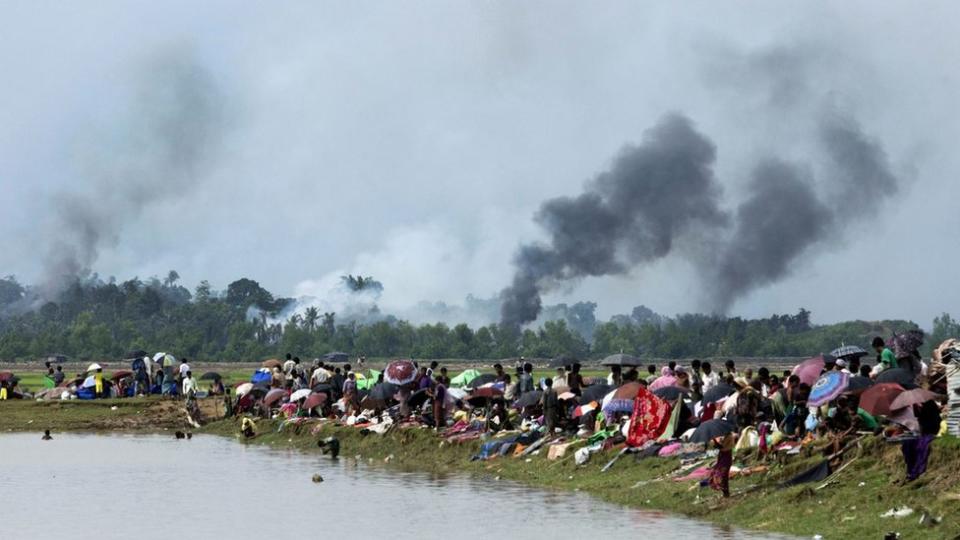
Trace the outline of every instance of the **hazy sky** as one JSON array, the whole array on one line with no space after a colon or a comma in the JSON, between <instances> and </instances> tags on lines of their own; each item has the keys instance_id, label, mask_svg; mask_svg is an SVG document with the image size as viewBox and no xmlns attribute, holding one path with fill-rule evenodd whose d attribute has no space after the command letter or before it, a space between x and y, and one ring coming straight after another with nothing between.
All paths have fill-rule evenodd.
<instances>
[{"instance_id":1,"label":"hazy sky","mask_svg":"<svg viewBox=\"0 0 960 540\"><path fill-rule=\"evenodd\" d=\"M42 279L51 247L69 236L58 200L78 194L101 202L95 210L114 219L92 268L102 276L146 277L177 269L190 287L203 278L220 288L242 275L256 279L278 294L322 294L334 275L350 272L373 275L385 283L384 307L401 308L422 299L461 302L466 295L493 296L512 279L511 257L519 245L543 234L530 217L545 198L576 194L626 143L635 142L667 111L683 112L717 145L717 174L731 197L747 182L749 164L761 153L802 160L809 148L802 129L809 117L829 106L848 110L882 146L903 184L900 195L824 249L809 253L781 283L757 290L733 305L732 314L752 316L809 308L818 323L850 318L911 318L922 324L957 305L958 226L960 97L960 3L889 4L873 2L681 2L658 7L635 2L102 2L89 3L0 2L0 225L4 232L0 271L30 282ZM124 142L143 123L144 110L133 105L148 84L157 58L184 57L209 75L223 119L217 147L192 182L124 211L104 192L144 167L136 146ZM621 278L590 278L548 296L548 302L594 299L604 317L642 303L668 314L700 309L703 296L685 259L671 257Z\"/></svg>"}]
</instances>

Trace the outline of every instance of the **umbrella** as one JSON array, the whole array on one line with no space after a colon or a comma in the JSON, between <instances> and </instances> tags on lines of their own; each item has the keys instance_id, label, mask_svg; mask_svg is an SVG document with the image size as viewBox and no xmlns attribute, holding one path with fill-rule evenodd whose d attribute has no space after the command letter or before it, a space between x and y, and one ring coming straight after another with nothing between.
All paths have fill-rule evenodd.
<instances>
[{"instance_id":1,"label":"umbrella","mask_svg":"<svg viewBox=\"0 0 960 540\"><path fill-rule=\"evenodd\" d=\"M621 412L632 412L635 399L643 386L639 383L635 382L631 382L623 385L609 393L603 400L602 412L610 414Z\"/></svg>"},{"instance_id":2,"label":"umbrella","mask_svg":"<svg viewBox=\"0 0 960 540\"><path fill-rule=\"evenodd\" d=\"M306 399L304 406L305 409L312 409L317 407L325 403L328 399L327 394L323 393L311 393Z\"/></svg>"},{"instance_id":3,"label":"umbrella","mask_svg":"<svg viewBox=\"0 0 960 540\"><path fill-rule=\"evenodd\" d=\"M737 426L732 422L722 419L712 419L700 424L691 436L690 442L699 443L705 443L717 438L737 431Z\"/></svg>"},{"instance_id":4,"label":"umbrella","mask_svg":"<svg viewBox=\"0 0 960 540\"><path fill-rule=\"evenodd\" d=\"M658 377L650 384L648 389L652 391L657 389L676 385L678 381L676 377L671 375L664 375Z\"/></svg>"},{"instance_id":5,"label":"umbrella","mask_svg":"<svg viewBox=\"0 0 960 540\"><path fill-rule=\"evenodd\" d=\"M903 387L894 383L878 383L861 393L859 406L867 412L874 416L883 415L889 415L891 411L890 406L897 396L904 391Z\"/></svg>"},{"instance_id":6,"label":"umbrella","mask_svg":"<svg viewBox=\"0 0 960 540\"><path fill-rule=\"evenodd\" d=\"M348 353L337 351L332 351L334 352L329 352L324 355L324 359L336 362L344 362L348 361L349 357Z\"/></svg>"},{"instance_id":7,"label":"umbrella","mask_svg":"<svg viewBox=\"0 0 960 540\"><path fill-rule=\"evenodd\" d=\"M90 388L95 386L96 385L95 378L93 375L89 376L83 381L82 386L84 388Z\"/></svg>"},{"instance_id":8,"label":"umbrella","mask_svg":"<svg viewBox=\"0 0 960 540\"><path fill-rule=\"evenodd\" d=\"M102 367L97 363L93 363L88 366L88 367L86 371L88 372L102 369Z\"/></svg>"},{"instance_id":9,"label":"umbrella","mask_svg":"<svg viewBox=\"0 0 960 540\"><path fill-rule=\"evenodd\" d=\"M577 397L576 394L575 394L571 392L568 391L558 394L558 399L562 401L565 401L573 399Z\"/></svg>"},{"instance_id":10,"label":"umbrella","mask_svg":"<svg viewBox=\"0 0 960 540\"><path fill-rule=\"evenodd\" d=\"M813 385L807 402L808 406L819 406L829 402L837 398L845 391L848 386L850 377L848 373L837 371L830 371L819 378Z\"/></svg>"},{"instance_id":11,"label":"umbrella","mask_svg":"<svg viewBox=\"0 0 960 540\"><path fill-rule=\"evenodd\" d=\"M260 384L254 384L249 393L253 396L263 396L267 394L271 389L267 384L264 383Z\"/></svg>"},{"instance_id":12,"label":"umbrella","mask_svg":"<svg viewBox=\"0 0 960 540\"><path fill-rule=\"evenodd\" d=\"M173 355L163 352L159 352L161 353L156 353L153 357L153 361L159 363L161 366L166 367L174 366L176 363L176 359Z\"/></svg>"},{"instance_id":13,"label":"umbrella","mask_svg":"<svg viewBox=\"0 0 960 540\"><path fill-rule=\"evenodd\" d=\"M598 401L592 401L590 402L579 406L575 408L573 414L573 418L578 418L595 410L599 407Z\"/></svg>"},{"instance_id":14,"label":"umbrella","mask_svg":"<svg viewBox=\"0 0 960 540\"><path fill-rule=\"evenodd\" d=\"M421 389L412 393L407 400L407 404L412 408L418 407L425 403L430 397L426 389Z\"/></svg>"},{"instance_id":15,"label":"umbrella","mask_svg":"<svg viewBox=\"0 0 960 540\"><path fill-rule=\"evenodd\" d=\"M640 358L626 354L621 353L608 356L601 361L601 365L608 366L630 366L634 367L641 366L643 362Z\"/></svg>"},{"instance_id":16,"label":"umbrella","mask_svg":"<svg viewBox=\"0 0 960 540\"><path fill-rule=\"evenodd\" d=\"M832 356L822 355L805 360L793 369L792 374L798 376L801 382L812 386L819 378L826 364L836 362Z\"/></svg>"},{"instance_id":17,"label":"umbrella","mask_svg":"<svg viewBox=\"0 0 960 540\"><path fill-rule=\"evenodd\" d=\"M290 401L293 402L299 401L301 399L309 397L313 391L310 389L300 389L290 394Z\"/></svg>"},{"instance_id":18,"label":"umbrella","mask_svg":"<svg viewBox=\"0 0 960 540\"><path fill-rule=\"evenodd\" d=\"M905 385L913 386L915 382L915 376L911 371L901 368L893 368L891 369L886 369L879 373L876 378L876 383L895 383L902 386Z\"/></svg>"},{"instance_id":19,"label":"umbrella","mask_svg":"<svg viewBox=\"0 0 960 540\"><path fill-rule=\"evenodd\" d=\"M592 401L600 401L605 396L615 389L613 386L605 384L596 384L598 385L593 385L583 388L581 394L581 402L584 403Z\"/></svg>"},{"instance_id":20,"label":"umbrella","mask_svg":"<svg viewBox=\"0 0 960 540\"><path fill-rule=\"evenodd\" d=\"M830 355L837 358L858 358L870 355L869 353L861 347L853 345L845 345L831 351Z\"/></svg>"},{"instance_id":21,"label":"umbrella","mask_svg":"<svg viewBox=\"0 0 960 540\"><path fill-rule=\"evenodd\" d=\"M361 402L361 406L369 409L386 407L390 403L394 401L394 397L398 390L396 386L390 383L379 383L374 386L364 398Z\"/></svg>"},{"instance_id":22,"label":"umbrella","mask_svg":"<svg viewBox=\"0 0 960 540\"><path fill-rule=\"evenodd\" d=\"M328 383L320 383L312 387L312 391L318 393L329 393L333 391L333 385Z\"/></svg>"},{"instance_id":23,"label":"umbrella","mask_svg":"<svg viewBox=\"0 0 960 540\"><path fill-rule=\"evenodd\" d=\"M464 386L468 384L477 377L481 375L481 373L474 369L467 369L462 372L455 377L451 379L451 386Z\"/></svg>"},{"instance_id":24,"label":"umbrella","mask_svg":"<svg viewBox=\"0 0 960 540\"><path fill-rule=\"evenodd\" d=\"M712 387L705 392L703 396L703 403L711 403L719 401L731 395L736 392L735 388L725 383L721 383Z\"/></svg>"},{"instance_id":25,"label":"umbrella","mask_svg":"<svg viewBox=\"0 0 960 540\"><path fill-rule=\"evenodd\" d=\"M7 381L13 378L13 373L9 371L2 371L4 372L0 372L0 381Z\"/></svg>"},{"instance_id":26,"label":"umbrella","mask_svg":"<svg viewBox=\"0 0 960 540\"><path fill-rule=\"evenodd\" d=\"M514 407L520 409L527 407L531 407L539 404L543 395L542 391L535 390L535 391L524 392L514 403Z\"/></svg>"},{"instance_id":27,"label":"umbrella","mask_svg":"<svg viewBox=\"0 0 960 540\"><path fill-rule=\"evenodd\" d=\"M200 378L200 380L221 380L222 378L220 374L216 372L205 372Z\"/></svg>"},{"instance_id":28,"label":"umbrella","mask_svg":"<svg viewBox=\"0 0 960 540\"><path fill-rule=\"evenodd\" d=\"M896 357L899 358L910 357L916 352L923 343L924 335L921 330L909 330L903 333L895 335L893 339L893 350Z\"/></svg>"},{"instance_id":29,"label":"umbrella","mask_svg":"<svg viewBox=\"0 0 960 540\"><path fill-rule=\"evenodd\" d=\"M133 375L133 372L129 370L118 370L112 374L111 379L114 380L118 380Z\"/></svg>"},{"instance_id":30,"label":"umbrella","mask_svg":"<svg viewBox=\"0 0 960 540\"><path fill-rule=\"evenodd\" d=\"M476 406L483 405L491 399L503 397L503 391L498 388L491 386L487 386L485 387L479 388L471 392L467 397L467 401Z\"/></svg>"},{"instance_id":31,"label":"umbrella","mask_svg":"<svg viewBox=\"0 0 960 540\"><path fill-rule=\"evenodd\" d=\"M670 401L675 401L683 395L689 394L690 390L686 388L678 386L668 386L653 390L652 393L663 400Z\"/></svg>"},{"instance_id":32,"label":"umbrella","mask_svg":"<svg viewBox=\"0 0 960 540\"><path fill-rule=\"evenodd\" d=\"M901 393L891 402L890 407L891 411L922 404L928 401L940 399L945 396L920 388L908 390Z\"/></svg>"},{"instance_id":33,"label":"umbrella","mask_svg":"<svg viewBox=\"0 0 960 540\"><path fill-rule=\"evenodd\" d=\"M385 369L384 376L385 381L399 386L403 386L414 382L417 378L417 369L411 360L394 360L388 364Z\"/></svg>"},{"instance_id":34,"label":"umbrella","mask_svg":"<svg viewBox=\"0 0 960 540\"><path fill-rule=\"evenodd\" d=\"M129 360L146 357L149 354L143 350L134 350L136 351L131 351L127 353L124 357L125 360Z\"/></svg>"},{"instance_id":35,"label":"umbrella","mask_svg":"<svg viewBox=\"0 0 960 540\"><path fill-rule=\"evenodd\" d=\"M269 406L279 401L287 395L286 390L277 388L271 390L267 392L263 399L264 405Z\"/></svg>"},{"instance_id":36,"label":"umbrella","mask_svg":"<svg viewBox=\"0 0 960 540\"><path fill-rule=\"evenodd\" d=\"M497 378L497 376L493 374L480 374L469 381L466 385L467 389L468 388L474 389L487 384L495 382Z\"/></svg>"},{"instance_id":37,"label":"umbrella","mask_svg":"<svg viewBox=\"0 0 960 540\"><path fill-rule=\"evenodd\" d=\"M571 366L576 363L578 363L578 361L575 357L567 355L560 355L550 361L549 366L555 368L560 367Z\"/></svg>"},{"instance_id":38,"label":"umbrella","mask_svg":"<svg viewBox=\"0 0 960 540\"><path fill-rule=\"evenodd\" d=\"M849 378L848 384L846 392L855 394L862 392L873 385L874 381L868 377L856 375Z\"/></svg>"},{"instance_id":39,"label":"umbrella","mask_svg":"<svg viewBox=\"0 0 960 540\"><path fill-rule=\"evenodd\" d=\"M261 365L263 367L272 369L275 368L279 368L282 366L282 362L277 359L269 359L262 362Z\"/></svg>"},{"instance_id":40,"label":"umbrella","mask_svg":"<svg viewBox=\"0 0 960 540\"><path fill-rule=\"evenodd\" d=\"M242 382L235 388L235 392L238 397L241 397L251 392L254 386L251 382Z\"/></svg>"}]
</instances>

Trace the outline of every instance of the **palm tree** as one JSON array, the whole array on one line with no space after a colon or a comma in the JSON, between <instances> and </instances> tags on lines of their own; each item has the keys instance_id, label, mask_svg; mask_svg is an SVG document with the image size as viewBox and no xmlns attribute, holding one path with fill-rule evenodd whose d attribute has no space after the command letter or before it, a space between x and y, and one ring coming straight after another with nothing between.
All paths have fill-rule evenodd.
<instances>
[{"instance_id":1,"label":"palm tree","mask_svg":"<svg viewBox=\"0 0 960 540\"><path fill-rule=\"evenodd\" d=\"M303 318L303 322L305 327L308 331L312 332L316 329L318 320L320 319L320 314L318 308L312 306L307 308L304 312Z\"/></svg>"}]
</instances>

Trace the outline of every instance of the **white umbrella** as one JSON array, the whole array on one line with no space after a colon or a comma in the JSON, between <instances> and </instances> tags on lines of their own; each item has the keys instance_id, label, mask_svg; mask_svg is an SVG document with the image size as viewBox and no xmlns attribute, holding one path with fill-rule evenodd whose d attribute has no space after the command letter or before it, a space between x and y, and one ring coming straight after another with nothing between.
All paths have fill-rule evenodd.
<instances>
[{"instance_id":1,"label":"white umbrella","mask_svg":"<svg viewBox=\"0 0 960 540\"><path fill-rule=\"evenodd\" d=\"M166 354L165 352L157 352L153 357L153 361L157 362L161 361Z\"/></svg>"},{"instance_id":2,"label":"white umbrella","mask_svg":"<svg viewBox=\"0 0 960 540\"><path fill-rule=\"evenodd\" d=\"M237 396L240 397L244 396L250 392L254 387L253 383L247 382L237 386L235 391Z\"/></svg>"},{"instance_id":3,"label":"white umbrella","mask_svg":"<svg viewBox=\"0 0 960 540\"><path fill-rule=\"evenodd\" d=\"M103 368L97 363L91 363L86 372L95 371Z\"/></svg>"},{"instance_id":4,"label":"white umbrella","mask_svg":"<svg viewBox=\"0 0 960 540\"><path fill-rule=\"evenodd\" d=\"M82 384L82 387L87 388L94 387L96 383L95 381L95 377L93 376L88 376L84 381Z\"/></svg>"},{"instance_id":5,"label":"white umbrella","mask_svg":"<svg viewBox=\"0 0 960 540\"><path fill-rule=\"evenodd\" d=\"M301 389L294 392L290 395L289 402L295 402L307 397L311 394L312 390L308 388L304 389Z\"/></svg>"}]
</instances>

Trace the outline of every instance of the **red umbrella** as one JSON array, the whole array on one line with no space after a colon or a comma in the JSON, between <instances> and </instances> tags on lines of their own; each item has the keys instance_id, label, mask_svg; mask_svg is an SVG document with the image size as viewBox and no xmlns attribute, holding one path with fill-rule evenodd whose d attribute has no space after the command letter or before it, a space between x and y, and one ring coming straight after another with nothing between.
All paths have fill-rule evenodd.
<instances>
[{"instance_id":1,"label":"red umbrella","mask_svg":"<svg viewBox=\"0 0 960 540\"><path fill-rule=\"evenodd\" d=\"M276 388L271 390L264 396L263 401L264 405L269 406L278 401L287 395L287 391L283 389Z\"/></svg>"},{"instance_id":2,"label":"red umbrella","mask_svg":"<svg viewBox=\"0 0 960 540\"><path fill-rule=\"evenodd\" d=\"M414 382L417 378L417 369L411 360L394 360L387 365L384 372L384 380L389 383L399 386L403 386Z\"/></svg>"},{"instance_id":3,"label":"red umbrella","mask_svg":"<svg viewBox=\"0 0 960 540\"><path fill-rule=\"evenodd\" d=\"M312 409L323 404L327 401L328 397L326 393L311 393L306 399L304 403L304 409Z\"/></svg>"},{"instance_id":4,"label":"red umbrella","mask_svg":"<svg viewBox=\"0 0 960 540\"><path fill-rule=\"evenodd\" d=\"M469 395L469 398L476 398L480 397L487 398L492 398L502 396L504 392L498 388L491 386L485 386L487 387L482 387L475 390Z\"/></svg>"},{"instance_id":5,"label":"red umbrella","mask_svg":"<svg viewBox=\"0 0 960 540\"><path fill-rule=\"evenodd\" d=\"M4 372L0 372L0 381L7 381L13 378L13 373L8 371L2 371Z\"/></svg>"},{"instance_id":6,"label":"red umbrella","mask_svg":"<svg viewBox=\"0 0 960 540\"><path fill-rule=\"evenodd\" d=\"M282 366L282 362L277 359L268 359L270 360L263 361L261 365L263 367L272 369L273 368L278 368Z\"/></svg>"},{"instance_id":7,"label":"red umbrella","mask_svg":"<svg viewBox=\"0 0 960 540\"><path fill-rule=\"evenodd\" d=\"M920 388L905 391L896 396L896 397L890 405L890 410L892 411L925 403L927 401L936 400L945 396Z\"/></svg>"},{"instance_id":8,"label":"red umbrella","mask_svg":"<svg viewBox=\"0 0 960 540\"><path fill-rule=\"evenodd\" d=\"M892 412L891 405L894 401L904 390L902 386L894 383L879 383L869 388L861 394L859 406L872 415L888 415Z\"/></svg>"},{"instance_id":9,"label":"red umbrella","mask_svg":"<svg viewBox=\"0 0 960 540\"><path fill-rule=\"evenodd\" d=\"M801 382L813 386L820 376L826 363L823 354L804 361L794 368L791 374L799 376Z\"/></svg>"}]
</instances>

